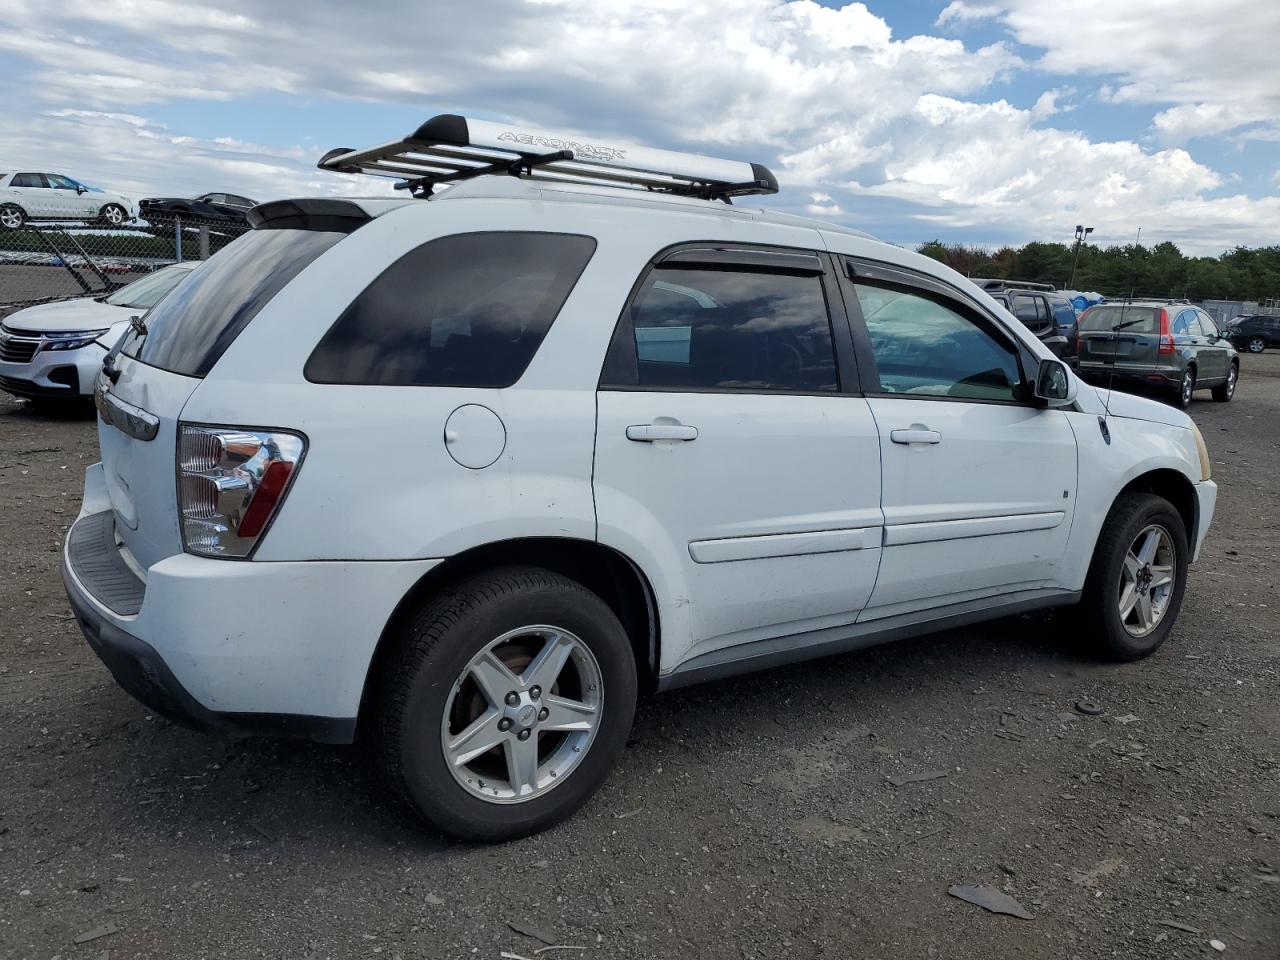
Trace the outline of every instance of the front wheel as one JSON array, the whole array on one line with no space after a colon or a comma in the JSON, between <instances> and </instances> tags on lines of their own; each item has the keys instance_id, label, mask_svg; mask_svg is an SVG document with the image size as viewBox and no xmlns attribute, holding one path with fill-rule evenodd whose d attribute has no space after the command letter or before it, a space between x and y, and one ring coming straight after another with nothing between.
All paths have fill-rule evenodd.
<instances>
[{"instance_id":1,"label":"front wheel","mask_svg":"<svg viewBox=\"0 0 1280 960\"><path fill-rule=\"evenodd\" d=\"M102 207L100 213L99 218L102 223L111 226L119 226L123 224L127 218L127 211L121 206L113 203Z\"/></svg>"},{"instance_id":2,"label":"front wheel","mask_svg":"<svg viewBox=\"0 0 1280 960\"><path fill-rule=\"evenodd\" d=\"M541 569L513 567L485 574L453 587L425 606L405 628L400 649L381 678L380 723L382 765L395 791L426 820L455 837L485 841L509 840L537 832L569 817L600 788L623 748L632 722L637 692L636 666L628 637L615 615L595 594L571 579Z\"/></svg>"},{"instance_id":3,"label":"front wheel","mask_svg":"<svg viewBox=\"0 0 1280 960\"><path fill-rule=\"evenodd\" d=\"M1249 339L1246 346L1248 351L1255 354L1263 352L1266 348L1266 340L1262 337L1254 337Z\"/></svg>"},{"instance_id":4,"label":"front wheel","mask_svg":"<svg viewBox=\"0 0 1280 960\"><path fill-rule=\"evenodd\" d=\"M1107 517L1093 556L1079 606L1080 623L1096 652L1105 659L1130 662L1150 655L1165 641L1176 621L1185 590L1189 552L1186 527L1179 513L1167 500L1150 493L1128 493L1118 498Z\"/></svg>"},{"instance_id":5,"label":"front wheel","mask_svg":"<svg viewBox=\"0 0 1280 960\"><path fill-rule=\"evenodd\" d=\"M1238 377L1238 366L1233 362L1229 369L1227 380L1223 383L1213 388L1212 393L1213 399L1218 402L1228 402L1233 398L1237 383Z\"/></svg>"}]
</instances>

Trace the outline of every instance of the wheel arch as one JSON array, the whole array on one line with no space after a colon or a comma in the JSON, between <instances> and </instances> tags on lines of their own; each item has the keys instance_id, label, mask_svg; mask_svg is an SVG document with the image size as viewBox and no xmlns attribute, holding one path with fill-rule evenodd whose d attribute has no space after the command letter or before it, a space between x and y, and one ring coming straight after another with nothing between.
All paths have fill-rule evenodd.
<instances>
[{"instance_id":1,"label":"wheel arch","mask_svg":"<svg viewBox=\"0 0 1280 960\"><path fill-rule=\"evenodd\" d=\"M660 647L658 609L652 585L640 567L626 555L598 542L574 538L529 537L485 543L451 556L422 576L402 597L381 632L366 674L359 712L360 721L377 694L382 672L394 653L398 633L428 596L488 569L515 565L540 567L575 580L600 597L619 618L630 640L643 688L655 689Z\"/></svg>"},{"instance_id":2,"label":"wheel arch","mask_svg":"<svg viewBox=\"0 0 1280 960\"><path fill-rule=\"evenodd\" d=\"M1140 474L1129 481L1117 494L1115 500L1128 493L1145 492L1160 496L1172 504L1183 520L1189 545L1193 546L1197 541L1199 514L1199 503L1193 482L1183 473L1173 468L1160 468Z\"/></svg>"}]
</instances>

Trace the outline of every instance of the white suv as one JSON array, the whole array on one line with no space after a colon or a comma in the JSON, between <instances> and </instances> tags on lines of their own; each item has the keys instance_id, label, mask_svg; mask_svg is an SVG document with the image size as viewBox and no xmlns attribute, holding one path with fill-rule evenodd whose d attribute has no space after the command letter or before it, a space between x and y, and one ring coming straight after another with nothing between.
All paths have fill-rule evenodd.
<instances>
[{"instance_id":1,"label":"white suv","mask_svg":"<svg viewBox=\"0 0 1280 960\"><path fill-rule=\"evenodd\" d=\"M133 202L123 195L89 187L61 174L32 172L0 173L0 229L19 229L28 221L93 221L109 226L118 226L134 219Z\"/></svg>"},{"instance_id":2,"label":"white suv","mask_svg":"<svg viewBox=\"0 0 1280 960\"><path fill-rule=\"evenodd\" d=\"M345 742L371 734L393 785L426 819L452 834L493 840L530 833L571 815L601 784L625 743L637 695L1037 608L1074 606L1082 641L1112 660L1145 657L1169 636L1216 499L1206 449L1191 419L1162 403L1090 389L978 288L941 264L850 230L718 201L776 188L761 166L587 144L446 116L387 146L326 156L323 167L403 175L419 197L447 180L465 181L427 200L283 200L254 208L251 232L200 266L107 359L97 392L102 460L87 471L84 506L65 543L64 580L85 636L124 687L160 713L204 728Z\"/></svg>"}]
</instances>

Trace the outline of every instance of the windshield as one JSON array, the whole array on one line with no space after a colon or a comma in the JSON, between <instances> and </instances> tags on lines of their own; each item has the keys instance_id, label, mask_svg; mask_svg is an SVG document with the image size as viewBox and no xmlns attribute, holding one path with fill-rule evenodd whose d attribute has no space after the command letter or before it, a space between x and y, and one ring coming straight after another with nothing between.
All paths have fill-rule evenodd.
<instances>
[{"instance_id":1,"label":"windshield","mask_svg":"<svg viewBox=\"0 0 1280 960\"><path fill-rule=\"evenodd\" d=\"M1079 329L1083 332L1113 331L1123 324L1123 329L1135 333L1158 333L1158 308L1147 306L1138 306L1118 304L1093 306L1079 317Z\"/></svg>"},{"instance_id":2,"label":"windshield","mask_svg":"<svg viewBox=\"0 0 1280 960\"><path fill-rule=\"evenodd\" d=\"M123 352L147 364L185 376L203 377L258 312L306 266L347 235L343 233L292 229L251 230L192 271L188 279L155 306L145 317L146 337L132 334Z\"/></svg>"},{"instance_id":3,"label":"windshield","mask_svg":"<svg viewBox=\"0 0 1280 960\"><path fill-rule=\"evenodd\" d=\"M191 271L187 267L167 267L152 273L116 291L104 299L105 303L115 306L139 309L150 309L184 277Z\"/></svg>"}]
</instances>

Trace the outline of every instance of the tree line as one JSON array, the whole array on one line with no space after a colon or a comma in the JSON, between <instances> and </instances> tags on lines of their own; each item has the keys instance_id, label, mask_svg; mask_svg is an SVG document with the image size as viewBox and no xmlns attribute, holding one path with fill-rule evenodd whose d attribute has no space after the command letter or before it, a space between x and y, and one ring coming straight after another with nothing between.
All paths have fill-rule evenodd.
<instances>
[{"instance_id":1,"label":"tree line","mask_svg":"<svg viewBox=\"0 0 1280 960\"><path fill-rule=\"evenodd\" d=\"M1280 297L1280 246L1236 248L1216 257L1186 257L1174 243L1164 242L1151 247L1135 244L1104 247L1082 243L1073 281L1069 285L1075 246L1061 243L1031 242L1017 248L1006 246L993 250L934 240L921 245L916 249L967 276L1044 282L1119 298L1131 293L1149 296L1258 301Z\"/></svg>"}]
</instances>

